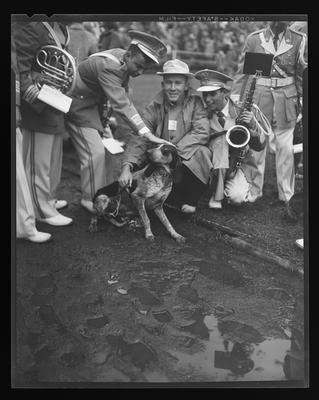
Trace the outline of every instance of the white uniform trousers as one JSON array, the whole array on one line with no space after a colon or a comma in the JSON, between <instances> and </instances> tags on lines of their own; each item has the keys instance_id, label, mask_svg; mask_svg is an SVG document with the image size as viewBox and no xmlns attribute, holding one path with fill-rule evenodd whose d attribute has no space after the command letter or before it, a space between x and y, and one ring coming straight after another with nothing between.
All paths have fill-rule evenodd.
<instances>
[{"instance_id":1,"label":"white uniform trousers","mask_svg":"<svg viewBox=\"0 0 319 400\"><path fill-rule=\"evenodd\" d=\"M233 178L229 179L226 181L224 193L227 198L230 204L239 205L243 203L251 200L251 194L250 192L251 188L251 184L247 180L245 175L241 168L239 168Z\"/></svg>"},{"instance_id":2,"label":"white uniform trousers","mask_svg":"<svg viewBox=\"0 0 319 400\"><path fill-rule=\"evenodd\" d=\"M294 127L286 129L273 129L274 135L269 138L267 136L267 146L262 151L258 152L252 151L256 164L256 176L253 182L252 193L254 196L261 197L263 193L264 176L267 147L268 146L271 153L275 153L277 184L279 200L285 201L289 201L294 194L295 180L293 145L293 135Z\"/></svg>"},{"instance_id":3,"label":"white uniform trousers","mask_svg":"<svg viewBox=\"0 0 319 400\"><path fill-rule=\"evenodd\" d=\"M77 152L80 160L80 167L82 199L91 201L97 190L105 186L106 186L106 168L105 149L100 136L97 130L92 128L75 126L73 123L67 122L68 129L70 137Z\"/></svg>"},{"instance_id":4,"label":"white uniform trousers","mask_svg":"<svg viewBox=\"0 0 319 400\"><path fill-rule=\"evenodd\" d=\"M63 144L63 134L49 134L23 129L23 153L25 164L25 169L35 213L36 219L49 218L59 214L55 207L56 195L56 190L60 182L62 166Z\"/></svg>"},{"instance_id":5,"label":"white uniform trousers","mask_svg":"<svg viewBox=\"0 0 319 400\"><path fill-rule=\"evenodd\" d=\"M16 130L16 238L23 238L28 237L34 235L37 231L35 224L35 215L30 192L28 184L23 161L22 146L22 134L19 127Z\"/></svg>"}]
</instances>

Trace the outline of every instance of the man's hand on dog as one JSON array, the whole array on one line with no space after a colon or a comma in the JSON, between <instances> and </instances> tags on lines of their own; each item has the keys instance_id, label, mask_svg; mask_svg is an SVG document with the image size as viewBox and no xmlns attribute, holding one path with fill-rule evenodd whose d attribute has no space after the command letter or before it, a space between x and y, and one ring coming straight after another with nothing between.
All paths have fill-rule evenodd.
<instances>
[{"instance_id":1,"label":"man's hand on dog","mask_svg":"<svg viewBox=\"0 0 319 400\"><path fill-rule=\"evenodd\" d=\"M176 147L174 144L166 140L160 138L152 134L151 131L149 131L145 133L144 137L145 137L152 142L158 144L168 144L173 146Z\"/></svg>"},{"instance_id":2,"label":"man's hand on dog","mask_svg":"<svg viewBox=\"0 0 319 400\"><path fill-rule=\"evenodd\" d=\"M132 183L132 174L130 170L130 166L128 164L123 166L121 174L118 180L119 183L121 187L131 187Z\"/></svg>"}]
</instances>

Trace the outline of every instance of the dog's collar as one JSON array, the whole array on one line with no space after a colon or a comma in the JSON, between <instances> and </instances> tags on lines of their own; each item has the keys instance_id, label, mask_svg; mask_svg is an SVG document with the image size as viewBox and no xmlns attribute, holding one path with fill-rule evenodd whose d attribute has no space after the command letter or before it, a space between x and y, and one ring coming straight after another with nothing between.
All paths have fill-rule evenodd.
<instances>
[{"instance_id":1,"label":"dog's collar","mask_svg":"<svg viewBox=\"0 0 319 400\"><path fill-rule=\"evenodd\" d=\"M110 216L114 217L114 218L118 215L121 201L121 195L117 201L116 199L117 205L114 211L107 214Z\"/></svg>"}]
</instances>

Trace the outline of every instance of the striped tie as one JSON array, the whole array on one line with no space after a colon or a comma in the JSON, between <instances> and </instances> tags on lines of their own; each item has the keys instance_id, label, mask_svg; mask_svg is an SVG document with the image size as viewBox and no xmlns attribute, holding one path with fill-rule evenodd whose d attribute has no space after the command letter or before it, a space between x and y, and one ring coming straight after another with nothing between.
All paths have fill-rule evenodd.
<instances>
[{"instance_id":1,"label":"striped tie","mask_svg":"<svg viewBox=\"0 0 319 400\"><path fill-rule=\"evenodd\" d=\"M225 120L223 112L219 111L217 114L218 118L218 121L223 128L224 128L225 124Z\"/></svg>"}]
</instances>

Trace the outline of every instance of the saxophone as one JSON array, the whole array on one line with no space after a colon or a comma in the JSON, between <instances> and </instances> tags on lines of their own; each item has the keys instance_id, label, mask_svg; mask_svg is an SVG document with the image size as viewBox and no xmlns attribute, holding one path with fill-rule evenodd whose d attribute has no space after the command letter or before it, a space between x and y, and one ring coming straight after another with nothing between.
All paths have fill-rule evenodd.
<instances>
[{"instance_id":1,"label":"saxophone","mask_svg":"<svg viewBox=\"0 0 319 400\"><path fill-rule=\"evenodd\" d=\"M250 132L248 126L240 121L242 116L243 112L252 110L253 102L253 98L257 79L262 75L258 70L253 77L249 88L246 95L245 99L240 108L239 114L236 119L236 125L227 130L226 135L226 140L232 149L230 167L228 171L228 177L232 178L240 167L249 149Z\"/></svg>"}]
</instances>

